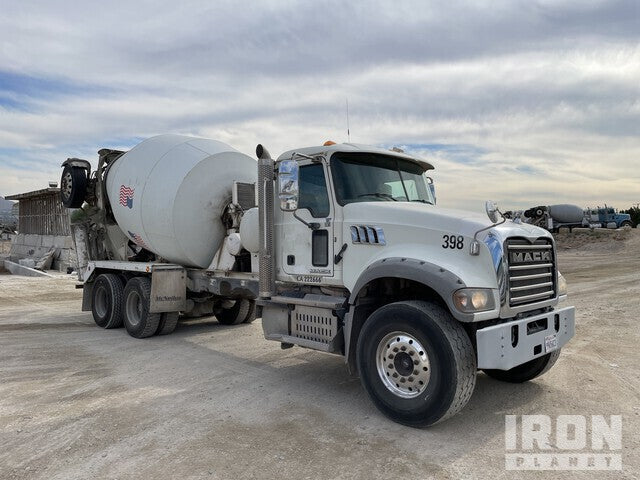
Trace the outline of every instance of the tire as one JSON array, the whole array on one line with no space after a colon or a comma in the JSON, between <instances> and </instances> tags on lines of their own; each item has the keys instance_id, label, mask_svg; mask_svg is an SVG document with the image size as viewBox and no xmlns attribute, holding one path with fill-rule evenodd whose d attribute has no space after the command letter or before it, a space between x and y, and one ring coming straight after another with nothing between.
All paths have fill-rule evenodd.
<instances>
[{"instance_id":1,"label":"tire","mask_svg":"<svg viewBox=\"0 0 640 480\"><path fill-rule=\"evenodd\" d=\"M620 226L620 228L623 228L627 226L632 227L633 227L632 223L629 221L623 221Z\"/></svg>"},{"instance_id":2,"label":"tire","mask_svg":"<svg viewBox=\"0 0 640 480\"><path fill-rule=\"evenodd\" d=\"M165 312L161 314L161 315L157 331L156 332L157 335L166 335L172 333L175 329L177 325L179 317L179 312Z\"/></svg>"},{"instance_id":3,"label":"tire","mask_svg":"<svg viewBox=\"0 0 640 480\"><path fill-rule=\"evenodd\" d=\"M356 361L362 383L372 401L381 412L396 422L413 427L426 427L449 418L459 412L469 401L475 386L477 365L475 351L467 334L459 323L442 307L423 301L407 301L389 304L373 312L364 324L357 343Z\"/></svg>"},{"instance_id":4,"label":"tire","mask_svg":"<svg viewBox=\"0 0 640 480\"><path fill-rule=\"evenodd\" d=\"M145 338L151 336L157 332L160 321L161 313L149 313L150 300L151 282L149 278L145 277L134 277L128 281L124 289L124 324L127 331L132 337L139 338Z\"/></svg>"},{"instance_id":5,"label":"tire","mask_svg":"<svg viewBox=\"0 0 640 480\"><path fill-rule=\"evenodd\" d=\"M249 311L246 318L244 319L243 323L249 324L255 321L256 319L256 304L254 300L250 300L249 302L250 304Z\"/></svg>"},{"instance_id":6,"label":"tire","mask_svg":"<svg viewBox=\"0 0 640 480\"><path fill-rule=\"evenodd\" d=\"M550 353L508 370L487 369L483 370L488 376L497 380L512 383L521 383L526 382L544 374L555 364L562 350L558 349Z\"/></svg>"},{"instance_id":7,"label":"tire","mask_svg":"<svg viewBox=\"0 0 640 480\"><path fill-rule=\"evenodd\" d=\"M247 319L250 309L250 301L245 299L238 299L232 307L228 309L224 309L215 316L222 325L238 325Z\"/></svg>"},{"instance_id":8,"label":"tire","mask_svg":"<svg viewBox=\"0 0 640 480\"><path fill-rule=\"evenodd\" d=\"M60 185L60 194L63 205L68 208L77 208L81 207L86 197L87 185L88 182L86 170L84 168L67 165L63 170Z\"/></svg>"},{"instance_id":9,"label":"tire","mask_svg":"<svg viewBox=\"0 0 640 480\"><path fill-rule=\"evenodd\" d=\"M124 285L118 274L100 274L96 279L93 286L91 307L94 321L100 327L107 329L118 328L122 326L123 322L123 316L124 294L123 296Z\"/></svg>"}]
</instances>

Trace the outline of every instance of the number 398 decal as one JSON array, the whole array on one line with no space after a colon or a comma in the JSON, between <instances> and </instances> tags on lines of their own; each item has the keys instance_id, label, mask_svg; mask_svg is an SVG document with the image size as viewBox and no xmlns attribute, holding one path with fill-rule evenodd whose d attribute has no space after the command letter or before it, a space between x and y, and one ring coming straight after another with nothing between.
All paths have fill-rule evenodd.
<instances>
[{"instance_id":1,"label":"number 398 decal","mask_svg":"<svg viewBox=\"0 0 640 480\"><path fill-rule=\"evenodd\" d=\"M448 235L443 235L443 241L442 248L449 249L464 249L464 236Z\"/></svg>"}]
</instances>

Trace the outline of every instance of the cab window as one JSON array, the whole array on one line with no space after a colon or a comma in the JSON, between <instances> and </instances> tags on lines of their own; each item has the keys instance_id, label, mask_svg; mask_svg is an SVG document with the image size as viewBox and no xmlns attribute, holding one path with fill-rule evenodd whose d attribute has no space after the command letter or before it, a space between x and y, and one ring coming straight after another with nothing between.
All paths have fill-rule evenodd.
<instances>
[{"instance_id":1,"label":"cab window","mask_svg":"<svg viewBox=\"0 0 640 480\"><path fill-rule=\"evenodd\" d=\"M312 216L317 218L322 217L328 217L330 213L330 206L323 166L320 164L313 164L300 167L299 174L299 197L298 208L301 209L305 208L309 210Z\"/></svg>"}]
</instances>

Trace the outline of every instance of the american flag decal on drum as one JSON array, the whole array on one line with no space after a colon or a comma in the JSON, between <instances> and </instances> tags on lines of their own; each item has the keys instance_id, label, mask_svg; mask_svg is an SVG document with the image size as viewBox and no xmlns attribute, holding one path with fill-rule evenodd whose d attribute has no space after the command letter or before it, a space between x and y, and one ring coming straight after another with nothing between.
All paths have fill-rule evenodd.
<instances>
[{"instance_id":1,"label":"american flag decal on drum","mask_svg":"<svg viewBox=\"0 0 640 480\"><path fill-rule=\"evenodd\" d=\"M127 207L130 209L132 208L133 204L134 189L121 184L119 194L119 205Z\"/></svg>"},{"instance_id":2,"label":"american flag decal on drum","mask_svg":"<svg viewBox=\"0 0 640 480\"><path fill-rule=\"evenodd\" d=\"M136 244L144 248L148 248L148 247L140 235L130 231L127 231L129 235Z\"/></svg>"}]
</instances>

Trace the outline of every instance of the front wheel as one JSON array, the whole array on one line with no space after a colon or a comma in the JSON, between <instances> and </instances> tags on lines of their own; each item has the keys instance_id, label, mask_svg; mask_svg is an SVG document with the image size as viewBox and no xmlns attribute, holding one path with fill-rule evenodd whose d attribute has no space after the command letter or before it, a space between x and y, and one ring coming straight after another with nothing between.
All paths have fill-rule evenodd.
<instances>
[{"instance_id":1,"label":"front wheel","mask_svg":"<svg viewBox=\"0 0 640 480\"><path fill-rule=\"evenodd\" d=\"M476 356L468 335L456 320L442 307L423 301L408 301L389 304L378 309L365 322L357 342L357 364L363 386L378 409L396 422L415 427L426 427L450 417L460 411L469 400L475 387L476 375Z\"/></svg>"},{"instance_id":2,"label":"front wheel","mask_svg":"<svg viewBox=\"0 0 640 480\"><path fill-rule=\"evenodd\" d=\"M522 383L533 379L547 372L556 362L560 354L560 349L552 352L515 367L509 370L483 369L484 373L497 380L512 383Z\"/></svg>"},{"instance_id":3,"label":"front wheel","mask_svg":"<svg viewBox=\"0 0 640 480\"><path fill-rule=\"evenodd\" d=\"M632 223L629 221L623 221L620 226L620 228L623 228L627 226L632 227Z\"/></svg>"}]
</instances>

